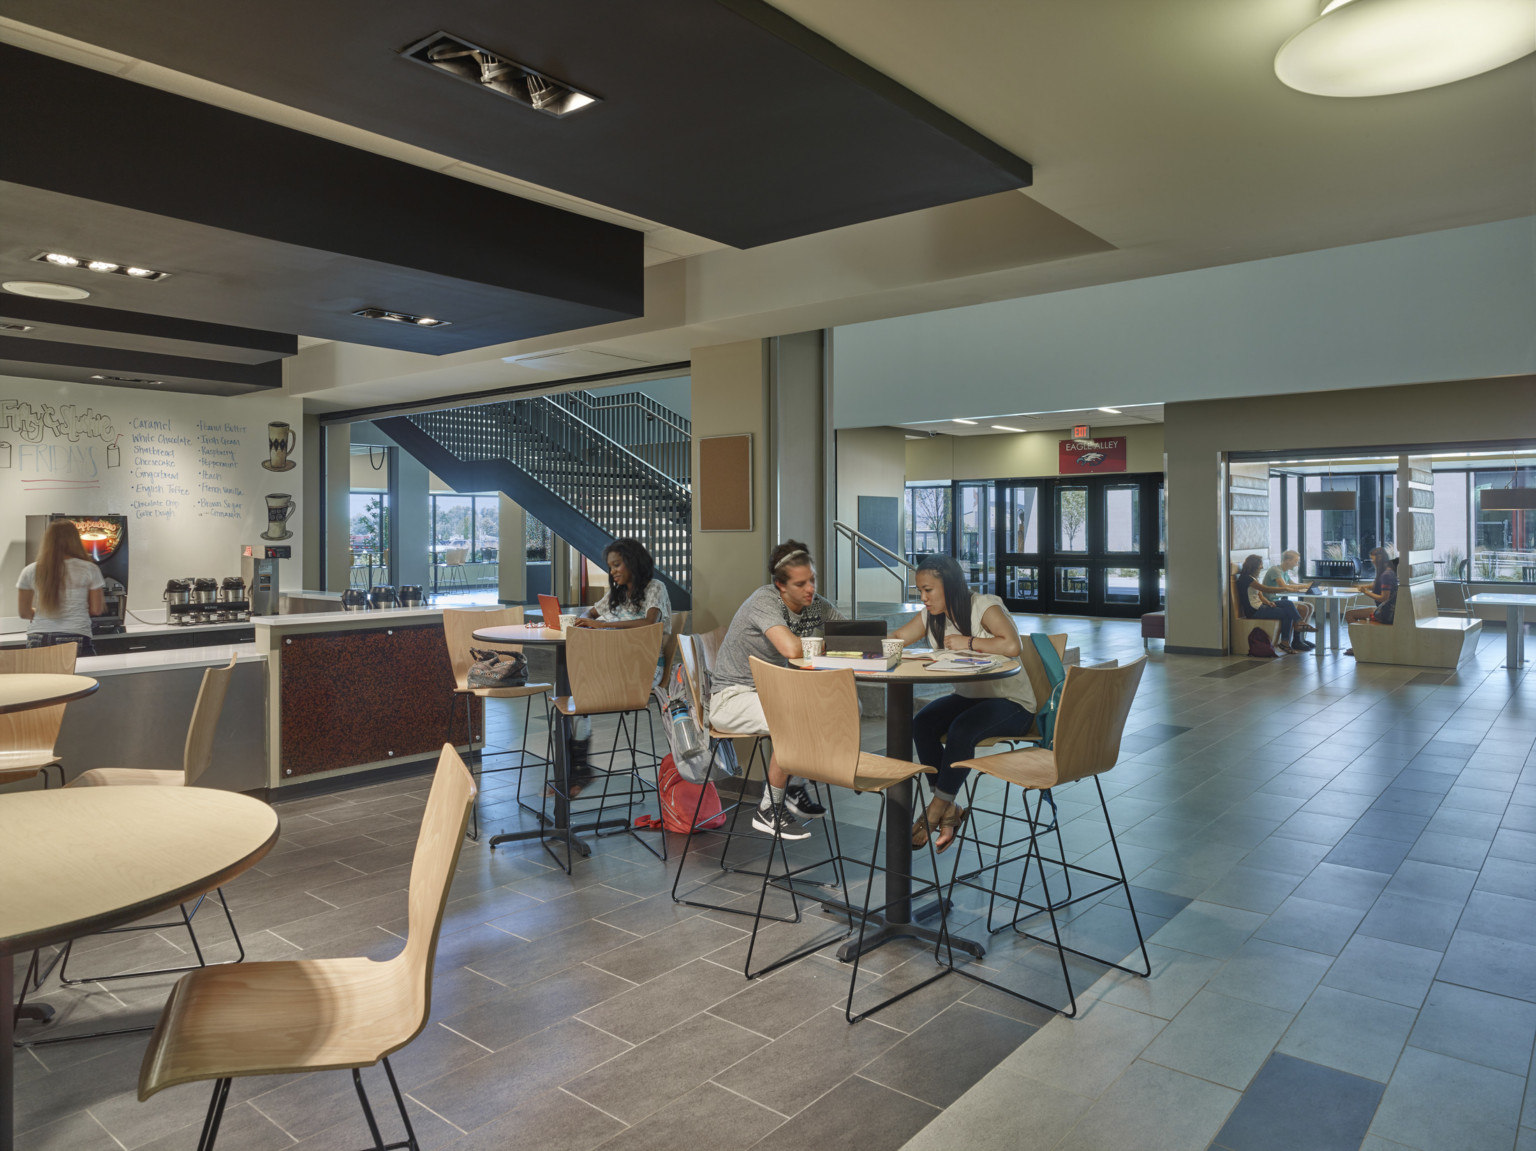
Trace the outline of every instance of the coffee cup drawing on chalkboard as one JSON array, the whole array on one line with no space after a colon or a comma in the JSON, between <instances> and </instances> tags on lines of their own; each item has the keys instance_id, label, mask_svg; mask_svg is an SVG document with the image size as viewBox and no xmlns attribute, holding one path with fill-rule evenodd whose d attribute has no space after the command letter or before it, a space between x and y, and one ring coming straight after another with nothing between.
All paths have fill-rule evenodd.
<instances>
[{"instance_id":1,"label":"coffee cup drawing on chalkboard","mask_svg":"<svg viewBox=\"0 0 1536 1151\"><path fill-rule=\"evenodd\" d=\"M276 421L268 424L269 459L260 465L268 471L285 472L296 466L289 456L296 445L296 434L287 422Z\"/></svg>"},{"instance_id":2,"label":"coffee cup drawing on chalkboard","mask_svg":"<svg viewBox=\"0 0 1536 1151\"><path fill-rule=\"evenodd\" d=\"M292 537L292 533L287 530L286 523L295 510L295 502L289 493L272 493L265 496L268 517L267 530L260 535L262 539L272 541L286 540Z\"/></svg>"}]
</instances>

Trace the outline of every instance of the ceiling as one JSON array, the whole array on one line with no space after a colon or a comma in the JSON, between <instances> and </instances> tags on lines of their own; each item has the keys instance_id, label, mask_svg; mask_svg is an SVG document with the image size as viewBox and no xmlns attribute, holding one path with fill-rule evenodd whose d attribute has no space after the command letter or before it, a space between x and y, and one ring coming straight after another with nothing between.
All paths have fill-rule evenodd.
<instances>
[{"instance_id":1,"label":"ceiling","mask_svg":"<svg viewBox=\"0 0 1536 1151\"><path fill-rule=\"evenodd\" d=\"M1536 58L1443 88L1382 98L1334 100L1295 93L1275 80L1271 61L1278 45L1317 14L1316 0L1094 0L777 0L779 10L1033 167L1032 185L739 250L680 225L670 211L541 185L524 170L498 172L442 134L426 141L391 122L368 128L345 122L339 105L297 106L248 90L210 62L191 67L183 33L141 22L170 45L150 52L149 33L116 28L140 48L112 47L104 30L134 23L138 9L74 0L0 0L0 38L68 60L496 190L634 229L643 236L644 316L437 356L334 341L308 347L284 365L285 389L318 409L337 409L502 387L550 384L549 373L525 368L512 357L580 348L661 364L684 360L698 346L1154 276L1536 214ZM284 84L292 55L275 50L262 66ZM684 167L674 185L696 180L696 155ZM175 51L187 70L157 62L161 51ZM533 61L578 84L556 62ZM267 34L231 20L236 33ZM195 6L175 5L180 20Z\"/></svg>"},{"instance_id":2,"label":"ceiling","mask_svg":"<svg viewBox=\"0 0 1536 1151\"><path fill-rule=\"evenodd\" d=\"M1123 407L1112 413L1096 408L1046 412L969 416L946 420L908 423L900 427L910 435L933 433L960 437L1013 434L1023 432L1068 430L1081 425L1118 429L1141 424L1159 424L1163 422L1163 405L1148 404Z\"/></svg>"}]
</instances>

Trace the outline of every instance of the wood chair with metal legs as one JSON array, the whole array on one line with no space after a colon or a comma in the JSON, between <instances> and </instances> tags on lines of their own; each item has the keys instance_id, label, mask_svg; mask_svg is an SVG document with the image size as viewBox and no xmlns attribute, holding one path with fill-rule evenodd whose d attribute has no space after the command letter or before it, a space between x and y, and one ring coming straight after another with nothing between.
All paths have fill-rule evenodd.
<instances>
[{"instance_id":1,"label":"wood chair with metal legs","mask_svg":"<svg viewBox=\"0 0 1536 1151\"><path fill-rule=\"evenodd\" d=\"M553 689L549 683L536 683L507 687L469 687L467 677L472 662L471 648L517 653L524 651L521 645L510 643L488 643L472 639L474 631L490 627L523 625L524 608L517 606L490 610L466 609L443 609L443 629L455 681L454 693L450 701L447 742L452 742L453 723L459 699L465 702L469 745L473 747L476 737L474 726L474 699L525 699L524 723L519 748L469 753L471 769L477 776L508 771L518 771L517 801L522 808L543 821L549 822L541 809L522 800L522 772L531 767L548 769L551 762L547 745L545 756L531 755L528 749L532 704L535 697L549 695ZM517 755L518 762L509 766L488 768L482 766L486 756ZM478 809L472 815L469 839L479 839Z\"/></svg>"},{"instance_id":2,"label":"wood chair with metal legs","mask_svg":"<svg viewBox=\"0 0 1536 1151\"><path fill-rule=\"evenodd\" d=\"M957 974L1073 1018L1078 1012L1067 956L1068 952L1140 977L1150 975L1150 961L1099 776L1116 765L1126 720L1147 661L1146 655L1122 667L1104 668L1069 667L1056 718L1052 749L1033 748L962 761L954 766L972 769L971 792L982 774L1002 781L1006 787L1025 790L1024 817L1032 829L1039 824L1041 800L1037 798L1034 813L1029 813L1028 795L1092 776L1119 873L1106 873L1042 853L1038 836L1030 832L1021 838L1028 845L1022 854L999 860L975 873L960 877L958 853L948 890L965 886L1014 904L1014 919L993 931L1013 929L1018 935L1056 947L1068 996L1068 1008L1047 1003L979 975L966 967L951 965ZM1142 971L1064 944L1058 912L1118 887L1122 888L1142 959ZM1066 899L1052 899L1048 867L1064 876L1074 873L1106 882ZM997 890L1002 870L1023 861L1016 894ZM1050 937L1033 934L1026 925L1044 913L1052 927ZM1032 871L1037 877L1040 899L1027 898Z\"/></svg>"},{"instance_id":3,"label":"wood chair with metal legs","mask_svg":"<svg viewBox=\"0 0 1536 1151\"><path fill-rule=\"evenodd\" d=\"M648 791L657 794L657 818L661 817L658 781L645 781L640 771L659 767L650 707L651 694L662 643L662 625L658 623L640 627L619 629L575 627L566 630L566 658L572 694L551 700L552 732L569 746L571 728L576 718L609 715L619 716L611 747L607 753L588 750L588 761L606 755L607 767L592 769L603 777L596 813L599 825L611 798L632 807L637 795L643 798ZM629 834L664 862L668 849L663 835L659 851L626 820L624 827L594 833L600 835ZM639 760L637 717L644 713L651 736L651 757L645 764ZM610 797L609 786L614 775L627 775L631 782L627 792ZM549 786L560 791L568 805L574 798L570 779L550 779ZM567 860L573 859L570 840L574 819L567 820ZM617 765L622 751L628 751L628 767ZM620 748L620 740L627 736L627 746Z\"/></svg>"},{"instance_id":4,"label":"wood chair with metal legs","mask_svg":"<svg viewBox=\"0 0 1536 1151\"><path fill-rule=\"evenodd\" d=\"M407 939L401 952L385 962L359 957L248 963L237 969L205 968L184 976L174 986L143 1057L138 1086L140 1102L171 1086L202 1080L216 1081L197 1151L213 1150L233 1077L349 1069L376 1149L420 1148L388 1057L408 1044L423 1030L429 1016L435 955L444 910L476 793L475 781L452 746L443 747L419 831L409 882ZM382 1062L405 1130L405 1140L385 1144L362 1083L360 1069Z\"/></svg>"},{"instance_id":5,"label":"wood chair with metal legs","mask_svg":"<svg viewBox=\"0 0 1536 1151\"><path fill-rule=\"evenodd\" d=\"M57 705L0 715L0 785L18 782L40 776L45 790L49 785L47 770L50 766L58 771L60 785L64 785L64 770L61 758L54 753L67 704ZM0 673L73 674L79 646L71 642L44 647L0 649Z\"/></svg>"},{"instance_id":6,"label":"wood chair with metal legs","mask_svg":"<svg viewBox=\"0 0 1536 1151\"><path fill-rule=\"evenodd\" d=\"M211 765L215 735L238 657L231 656L228 665L205 669L186 737L181 770L107 767L89 769L70 781L66 787L193 786ZM74 942L66 943L56 960L59 966L59 982L65 986L179 973L203 967L243 962L245 950L221 887L212 892L218 899L237 950L236 958L213 964L205 957L192 920L209 896L201 896L190 906L180 905L181 920L168 923L132 924L100 933L110 934L185 928L188 932L197 964L171 968L98 976L68 976L68 966ZM82 1038L87 1036L73 1035L58 1040Z\"/></svg>"},{"instance_id":7,"label":"wood chair with metal legs","mask_svg":"<svg viewBox=\"0 0 1536 1151\"><path fill-rule=\"evenodd\" d=\"M868 863L868 882L861 911L852 904L844 875L842 908L859 926L844 1017L852 1024L944 977L953 968L953 956L935 974L855 1015L852 1007L865 931L872 912L879 916L889 905L871 906L877 875L889 871L878 863L889 788L935 769L862 751L859 713L854 673L848 670L816 671L777 667L751 656L751 670L774 743L778 766L788 774L827 783L827 822L836 841L835 794L839 788L879 794L881 803ZM752 961L769 885L788 891L792 905L798 910L792 877L819 864L791 868L781 837L773 837L784 865L783 873L772 875L772 855L762 885L744 967L747 978L755 978L824 948L831 940L821 939L799 948L753 972ZM931 884L912 878L917 889L910 892L913 900L940 892L937 858L930 838L928 845L934 880ZM940 899L940 948L948 945L947 913ZM839 843L840 863L861 862L842 857Z\"/></svg>"}]
</instances>

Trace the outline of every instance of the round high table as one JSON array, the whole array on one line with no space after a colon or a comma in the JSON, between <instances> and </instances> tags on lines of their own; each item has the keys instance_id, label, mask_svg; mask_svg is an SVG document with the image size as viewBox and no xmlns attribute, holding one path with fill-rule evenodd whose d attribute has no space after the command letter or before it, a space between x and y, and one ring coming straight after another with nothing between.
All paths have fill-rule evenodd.
<instances>
[{"instance_id":1,"label":"round high table","mask_svg":"<svg viewBox=\"0 0 1536 1151\"><path fill-rule=\"evenodd\" d=\"M1466 603L1475 610L1485 607L1504 607L1506 611L1506 669L1519 671L1525 662L1524 651L1525 612L1529 609L1536 609L1536 594L1494 592L1496 593L1478 593L1466 598Z\"/></svg>"},{"instance_id":2,"label":"round high table","mask_svg":"<svg viewBox=\"0 0 1536 1151\"><path fill-rule=\"evenodd\" d=\"M1327 647L1336 652L1340 649L1341 623L1345 603L1360 598L1360 593L1353 588L1325 587L1313 592L1289 592L1281 594L1297 599L1312 602L1315 606L1314 616L1327 624ZM1316 656L1321 659L1324 653L1323 628L1314 622L1318 629L1318 642L1315 649Z\"/></svg>"},{"instance_id":3,"label":"round high table","mask_svg":"<svg viewBox=\"0 0 1536 1151\"><path fill-rule=\"evenodd\" d=\"M0 714L35 709L72 701L93 694L100 687L96 680L85 676L66 674L29 673L0 673Z\"/></svg>"},{"instance_id":4,"label":"round high table","mask_svg":"<svg viewBox=\"0 0 1536 1151\"><path fill-rule=\"evenodd\" d=\"M914 923L911 892L913 800L915 784L910 779L888 789L885 842L885 911L864 934L862 948L852 939L839 948L839 958L846 961L896 939L909 938L938 943L940 932ZM883 683L886 695L886 757L916 763L912 738L914 688L921 684L937 685L971 683L1002 679L1020 674L1021 662L1012 658L975 671L931 672L923 660L905 658L890 672L856 672L858 681ZM985 949L974 941L950 935L950 945L981 958ZM792 661L804 667L806 661Z\"/></svg>"},{"instance_id":5,"label":"round high table","mask_svg":"<svg viewBox=\"0 0 1536 1151\"><path fill-rule=\"evenodd\" d=\"M570 767L568 720L561 717L559 737L553 740L552 770L556 777L565 781L565 787L555 789L553 823L531 830L497 834L489 839L489 846L494 849L500 843L537 839L550 851L548 840L553 837L566 841L570 848L563 863L554 852L549 853L569 872L573 862L571 853L589 857L591 846L577 836L576 832L596 832L602 829L628 827L627 819L622 818L598 821L572 827L569 803ZM544 628L541 623L487 627L473 632L473 639L486 643L552 647L556 660L555 693L557 697L568 697L571 693L565 649L566 639L563 630Z\"/></svg>"},{"instance_id":6,"label":"round high table","mask_svg":"<svg viewBox=\"0 0 1536 1151\"><path fill-rule=\"evenodd\" d=\"M264 857L278 839L278 815L269 805L245 795L206 788L105 787L15 793L0 799L0 946L0 1151L14 1151L13 955L122 925L176 906L225 884Z\"/></svg>"}]
</instances>

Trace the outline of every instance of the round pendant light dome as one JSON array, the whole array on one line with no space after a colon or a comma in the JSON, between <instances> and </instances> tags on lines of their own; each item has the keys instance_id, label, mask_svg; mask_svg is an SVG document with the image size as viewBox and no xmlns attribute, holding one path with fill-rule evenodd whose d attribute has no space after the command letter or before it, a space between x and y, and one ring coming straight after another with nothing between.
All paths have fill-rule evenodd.
<instances>
[{"instance_id":1,"label":"round pendant light dome","mask_svg":"<svg viewBox=\"0 0 1536 1151\"><path fill-rule=\"evenodd\" d=\"M74 286L42 281L7 281L0 284L0 289L15 294L42 299L61 300L81 300L89 297L91 292Z\"/></svg>"},{"instance_id":2,"label":"round pendant light dome","mask_svg":"<svg viewBox=\"0 0 1536 1151\"><path fill-rule=\"evenodd\" d=\"M1294 89L1317 95L1347 97L1387 95L1449 84L1508 64L1536 50L1536 0L1330 0L1318 19L1291 37L1276 54L1275 71L1280 80Z\"/></svg>"}]
</instances>

